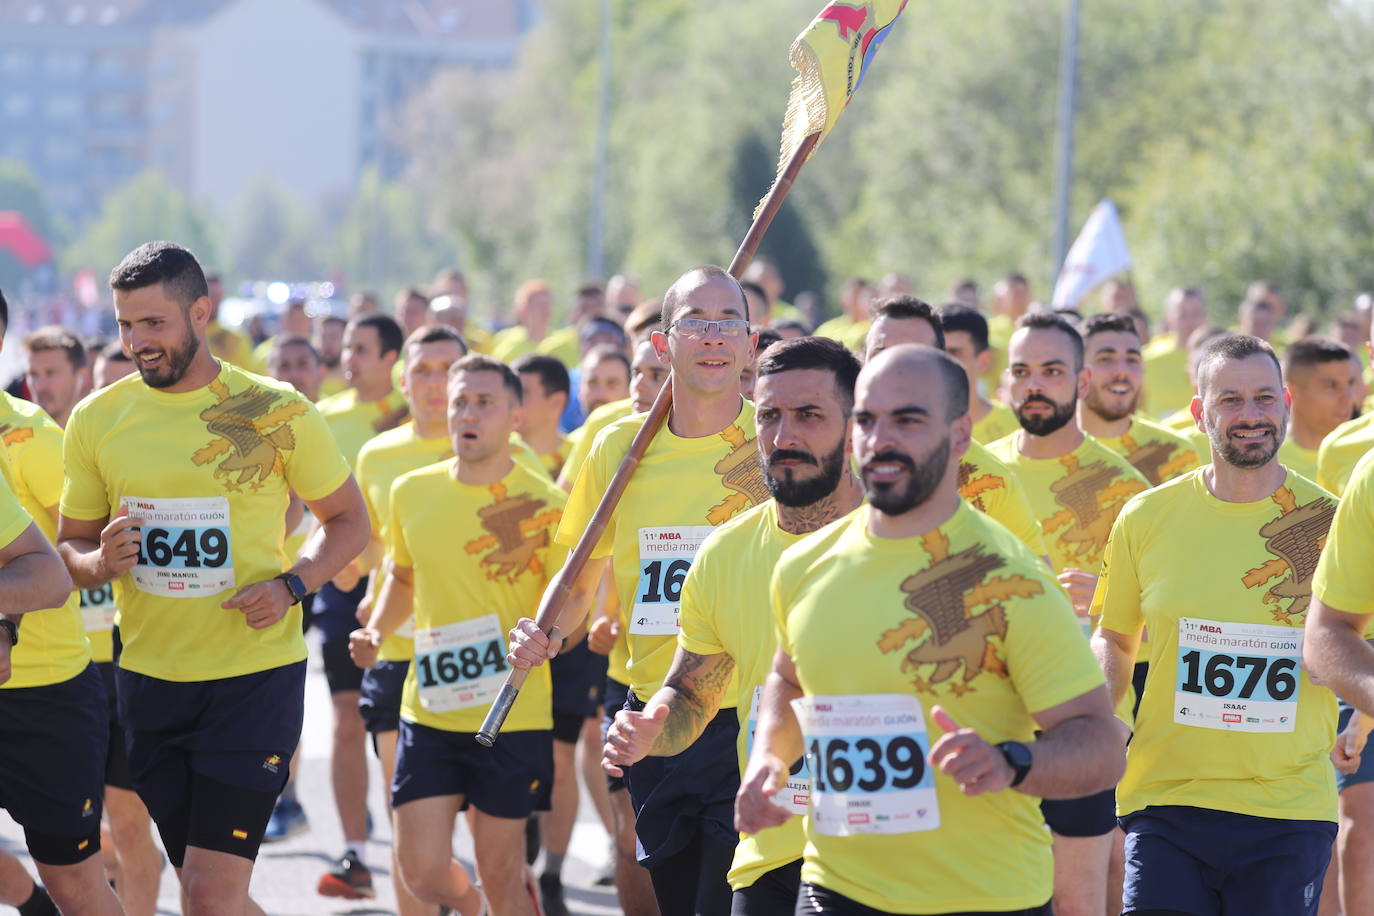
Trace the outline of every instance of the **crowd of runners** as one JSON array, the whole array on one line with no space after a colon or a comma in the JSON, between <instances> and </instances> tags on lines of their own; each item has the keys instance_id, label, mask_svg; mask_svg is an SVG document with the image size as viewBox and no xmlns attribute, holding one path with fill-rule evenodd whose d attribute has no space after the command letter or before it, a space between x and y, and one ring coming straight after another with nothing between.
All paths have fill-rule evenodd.
<instances>
[{"instance_id":1,"label":"crowd of runners","mask_svg":"<svg viewBox=\"0 0 1374 916\"><path fill-rule=\"evenodd\" d=\"M562 880L580 797L591 802L609 840L604 875L626 916L780 916L793 913L1358 916L1374 913L1374 760L1362 753L1374 722L1373 590L1367 584L1374 541L1374 406L1369 397L1370 298L1317 331L1269 282L1251 285L1228 330L1197 288L1170 292L1157 334L1125 281L1073 312L1039 307L1020 274L1001 279L988 303L966 282L932 308L902 276L846 283L838 318L788 304L777 264L761 258L740 283L719 267L691 268L655 299L625 275L579 288L556 327L554 290L534 279L515 290L510 326L495 331L475 319L458 270L398 294L390 311L359 295L342 319L291 301L261 341L217 320L223 284L180 245L153 241L131 252L109 275L119 340L90 342L56 326L13 340L28 368L0 401L0 804L21 827L38 876L0 852L0 901L25 914L153 914L165 864L172 864L186 915L262 913L248 889L259 846L309 829L294 781L310 638L316 641L332 701L331 786L346 849L317 882L323 896L372 898L371 817L390 818L396 912L567 916ZM580 572L558 578L665 383L673 403ZM492 702L514 669L529 675L493 747L474 740ZM368 812L368 753L381 762L389 810ZM551 587L566 597L552 631L532 619ZM452 855L455 829L472 832L476 874Z\"/></svg>"}]
</instances>

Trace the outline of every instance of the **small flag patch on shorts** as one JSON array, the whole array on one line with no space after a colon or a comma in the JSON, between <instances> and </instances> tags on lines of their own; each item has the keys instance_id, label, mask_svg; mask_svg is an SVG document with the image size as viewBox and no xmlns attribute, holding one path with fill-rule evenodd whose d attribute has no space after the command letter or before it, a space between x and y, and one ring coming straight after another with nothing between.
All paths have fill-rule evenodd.
<instances>
[{"instance_id":1,"label":"small flag patch on shorts","mask_svg":"<svg viewBox=\"0 0 1374 916\"><path fill-rule=\"evenodd\" d=\"M79 851L83 850L89 846L90 840L83 839L77 846L77 850Z\"/></svg>"},{"instance_id":2,"label":"small flag patch on shorts","mask_svg":"<svg viewBox=\"0 0 1374 916\"><path fill-rule=\"evenodd\" d=\"M246 840L248 837L248 833L246 830L236 829L232 831L232 835L235 839L242 840Z\"/></svg>"}]
</instances>

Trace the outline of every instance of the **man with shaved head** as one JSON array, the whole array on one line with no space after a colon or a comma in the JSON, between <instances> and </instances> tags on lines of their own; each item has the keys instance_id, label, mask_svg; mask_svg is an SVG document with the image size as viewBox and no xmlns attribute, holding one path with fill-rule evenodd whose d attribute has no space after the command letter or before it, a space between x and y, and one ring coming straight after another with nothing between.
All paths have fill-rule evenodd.
<instances>
[{"instance_id":1,"label":"man with shaved head","mask_svg":"<svg viewBox=\"0 0 1374 916\"><path fill-rule=\"evenodd\" d=\"M814 777L797 913L1050 913L1054 867L1038 799L1081 796L1113 785L1124 767L1125 727L1113 717L1107 693L1065 596L1037 555L959 498L959 463L972 438L966 373L954 359L927 346L896 345L869 361L857 380L853 444L868 504L785 551L774 570L771 592L780 645L762 697L757 733L737 801L737 824L747 834L781 825L789 814L780 795L791 762L805 752Z\"/></svg>"},{"instance_id":2,"label":"man with shaved head","mask_svg":"<svg viewBox=\"0 0 1374 916\"><path fill-rule=\"evenodd\" d=\"M586 618L604 571L612 569L620 602L629 622L628 709L639 711L665 681L677 645L679 601L683 583L701 544L716 527L770 497L756 458L754 406L740 395L740 372L753 362L755 342L745 297L739 283L722 268L707 265L687 271L664 293L661 326L650 338L658 360L671 368L673 408L664 428L654 437L576 584L553 636L547 636L528 618L511 631L511 663L521 668L544 663L558 652L564 634L577 632ZM726 879L737 840L732 821L733 796L738 786L736 689L727 685L718 710L692 745L674 756L650 756L623 770L635 810L640 862L649 869L660 913L723 916L730 911L731 891ZM576 544L645 418L639 413L611 423L599 434L574 483L556 540L570 547Z\"/></svg>"}]
</instances>

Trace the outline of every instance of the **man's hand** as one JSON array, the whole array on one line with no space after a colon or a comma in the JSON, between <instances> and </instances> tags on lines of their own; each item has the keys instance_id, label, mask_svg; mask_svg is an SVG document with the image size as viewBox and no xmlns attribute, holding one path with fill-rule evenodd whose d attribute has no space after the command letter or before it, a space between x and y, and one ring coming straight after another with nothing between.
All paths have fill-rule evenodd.
<instances>
[{"instance_id":1,"label":"man's hand","mask_svg":"<svg viewBox=\"0 0 1374 916\"><path fill-rule=\"evenodd\" d=\"M363 597L359 603L355 616L357 623L361 626L365 627L371 618L371 614L373 605L373 596L369 594Z\"/></svg>"},{"instance_id":2,"label":"man's hand","mask_svg":"<svg viewBox=\"0 0 1374 916\"><path fill-rule=\"evenodd\" d=\"M587 646L592 652L603 655L610 654L620 634L620 626L617 619L609 617L598 617L592 624L588 632Z\"/></svg>"},{"instance_id":3,"label":"man's hand","mask_svg":"<svg viewBox=\"0 0 1374 916\"><path fill-rule=\"evenodd\" d=\"M361 581L363 573L361 568L356 559L347 564L331 581L338 590L345 593L353 591Z\"/></svg>"},{"instance_id":4,"label":"man's hand","mask_svg":"<svg viewBox=\"0 0 1374 916\"><path fill-rule=\"evenodd\" d=\"M120 576L136 565L140 551L142 519L128 517L125 509L121 507L114 517L100 533L99 566L98 571L106 582Z\"/></svg>"},{"instance_id":5,"label":"man's hand","mask_svg":"<svg viewBox=\"0 0 1374 916\"><path fill-rule=\"evenodd\" d=\"M1097 582L1099 577L1085 570L1074 568L1065 568L1056 578L1067 591L1076 615L1083 618L1089 617L1091 605Z\"/></svg>"},{"instance_id":6,"label":"man's hand","mask_svg":"<svg viewBox=\"0 0 1374 916\"><path fill-rule=\"evenodd\" d=\"M645 707L642 711L621 710L617 713L609 729L603 750L602 769L613 777L624 777L623 768L634 764L648 755L663 728L664 723L670 711L667 705L659 704Z\"/></svg>"},{"instance_id":7,"label":"man's hand","mask_svg":"<svg viewBox=\"0 0 1374 916\"><path fill-rule=\"evenodd\" d=\"M11 658L12 648L6 635L0 635L0 686L8 681L12 675L11 664Z\"/></svg>"},{"instance_id":8,"label":"man's hand","mask_svg":"<svg viewBox=\"0 0 1374 916\"><path fill-rule=\"evenodd\" d=\"M945 733L930 750L930 762L943 773L956 781L965 795L974 796L1008 789L1016 774L999 749L990 744L971 728L961 728L941 707L937 706L932 709L932 719Z\"/></svg>"},{"instance_id":9,"label":"man's hand","mask_svg":"<svg viewBox=\"0 0 1374 916\"><path fill-rule=\"evenodd\" d=\"M751 756L736 797L735 820L736 829L742 833L749 834L757 833L764 829L783 825L792 817L792 813L787 809L776 804L772 800L780 789L786 785L790 767L774 755L757 752Z\"/></svg>"},{"instance_id":10,"label":"man's hand","mask_svg":"<svg viewBox=\"0 0 1374 916\"><path fill-rule=\"evenodd\" d=\"M1359 768L1362 754L1368 738L1368 733L1361 725L1362 714L1355 712L1336 740L1330 755L1335 768L1341 773L1347 775L1353 774Z\"/></svg>"},{"instance_id":11,"label":"man's hand","mask_svg":"<svg viewBox=\"0 0 1374 916\"><path fill-rule=\"evenodd\" d=\"M275 625L285 617L292 603L292 597L286 583L279 579L270 579L246 587L240 590L220 606L225 609L238 609L244 614L247 625L253 629L260 630Z\"/></svg>"},{"instance_id":12,"label":"man's hand","mask_svg":"<svg viewBox=\"0 0 1374 916\"><path fill-rule=\"evenodd\" d=\"M380 632L372 628L364 627L352 631L349 638L349 652L354 663L358 668L369 669L376 665L382 640Z\"/></svg>"},{"instance_id":13,"label":"man's hand","mask_svg":"<svg viewBox=\"0 0 1374 916\"><path fill-rule=\"evenodd\" d=\"M556 626L550 634L545 634L532 618L521 618L508 634L510 650L507 656L507 662L517 668L529 669L545 663L558 655L563 641L561 633Z\"/></svg>"}]
</instances>

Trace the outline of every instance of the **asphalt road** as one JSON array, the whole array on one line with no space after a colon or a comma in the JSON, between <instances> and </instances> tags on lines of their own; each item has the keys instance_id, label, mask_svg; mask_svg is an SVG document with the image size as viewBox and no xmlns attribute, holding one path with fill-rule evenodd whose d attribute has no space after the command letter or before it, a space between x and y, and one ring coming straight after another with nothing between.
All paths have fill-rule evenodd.
<instances>
[{"instance_id":1,"label":"asphalt road","mask_svg":"<svg viewBox=\"0 0 1374 916\"><path fill-rule=\"evenodd\" d=\"M310 819L310 829L286 841L264 846L257 862L252 883L252 896L270 916L314 916L318 914L395 914L395 901L390 870L391 830L387 821L379 767L369 752L371 770L369 805L375 828L366 853L377 895L373 901L345 901L317 896L316 883L344 848L329 782L329 759L331 712L326 682L313 653L306 691L306 712L297 793ZM584 798L563 872L569 910L580 916L611 916L620 912L613 889L593 885L608 858L608 839L589 801ZM0 847L18 855L32 874L36 874L24 848L22 830L0 810ZM158 913L180 913L175 874L170 867L163 874ZM473 857L471 837L461 819L453 840L457 856L471 868Z\"/></svg>"}]
</instances>

